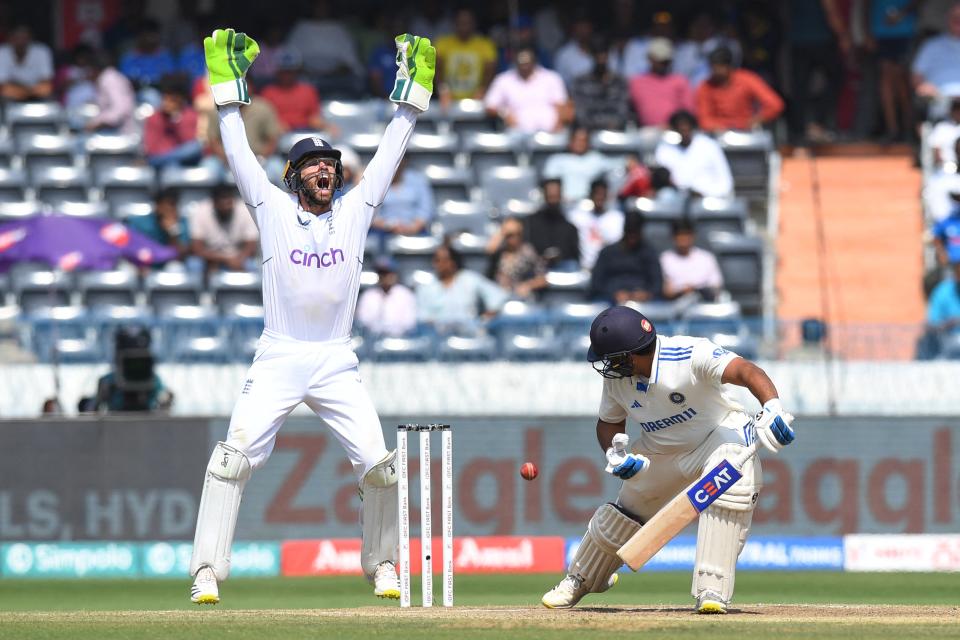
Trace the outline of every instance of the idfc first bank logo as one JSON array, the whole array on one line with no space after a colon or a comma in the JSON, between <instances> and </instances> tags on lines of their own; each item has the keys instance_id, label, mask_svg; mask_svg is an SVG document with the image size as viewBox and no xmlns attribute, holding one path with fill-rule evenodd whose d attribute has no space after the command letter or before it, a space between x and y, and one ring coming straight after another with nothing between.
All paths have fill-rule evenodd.
<instances>
[{"instance_id":1,"label":"idfc first bank logo","mask_svg":"<svg viewBox=\"0 0 960 640\"><path fill-rule=\"evenodd\" d=\"M324 268L333 266L345 260L344 254L342 250L336 248L320 253L312 252L308 250L295 249L290 252L290 259L294 264L310 268Z\"/></svg>"}]
</instances>

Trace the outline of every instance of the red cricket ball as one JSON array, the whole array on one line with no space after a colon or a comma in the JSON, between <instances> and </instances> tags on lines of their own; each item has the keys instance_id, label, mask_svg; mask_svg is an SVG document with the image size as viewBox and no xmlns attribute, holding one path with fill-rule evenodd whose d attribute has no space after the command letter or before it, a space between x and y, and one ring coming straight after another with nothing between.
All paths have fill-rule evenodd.
<instances>
[{"instance_id":1,"label":"red cricket ball","mask_svg":"<svg viewBox=\"0 0 960 640\"><path fill-rule=\"evenodd\" d=\"M536 465L532 462L527 461L521 467L520 471L520 475L525 479L529 481L533 480L537 477L538 473L538 469Z\"/></svg>"}]
</instances>

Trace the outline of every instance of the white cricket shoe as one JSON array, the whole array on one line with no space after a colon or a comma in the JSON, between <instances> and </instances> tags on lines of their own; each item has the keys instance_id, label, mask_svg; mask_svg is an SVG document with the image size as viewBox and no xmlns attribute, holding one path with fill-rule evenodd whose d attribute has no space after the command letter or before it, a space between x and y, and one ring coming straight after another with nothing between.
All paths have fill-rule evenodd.
<instances>
[{"instance_id":1,"label":"white cricket shoe","mask_svg":"<svg viewBox=\"0 0 960 640\"><path fill-rule=\"evenodd\" d=\"M208 566L203 566L197 573L191 589L191 602L198 604L218 604L220 601L217 578L213 570Z\"/></svg>"},{"instance_id":2,"label":"white cricket shoe","mask_svg":"<svg viewBox=\"0 0 960 640\"><path fill-rule=\"evenodd\" d=\"M379 564L376 569L373 580L374 584L374 593L378 598L396 599L400 599L400 592L399 581L394 563L390 561L386 561Z\"/></svg>"},{"instance_id":3,"label":"white cricket shoe","mask_svg":"<svg viewBox=\"0 0 960 640\"><path fill-rule=\"evenodd\" d=\"M713 591L706 590L697 595L696 610L698 614L726 614L728 604L720 595Z\"/></svg>"},{"instance_id":4,"label":"white cricket shoe","mask_svg":"<svg viewBox=\"0 0 960 640\"><path fill-rule=\"evenodd\" d=\"M543 596L541 602L545 607L553 609L561 609L572 608L589 592L583 585L584 580L580 575L568 574L557 586ZM604 588L598 591L598 593L604 592L614 586L619 580L619 575L615 572L609 578Z\"/></svg>"}]
</instances>

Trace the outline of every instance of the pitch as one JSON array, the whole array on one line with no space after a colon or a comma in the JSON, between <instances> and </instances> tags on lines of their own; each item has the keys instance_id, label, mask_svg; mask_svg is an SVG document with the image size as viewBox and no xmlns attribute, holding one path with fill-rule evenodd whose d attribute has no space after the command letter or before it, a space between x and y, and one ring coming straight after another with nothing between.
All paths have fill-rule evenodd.
<instances>
[{"instance_id":1,"label":"pitch","mask_svg":"<svg viewBox=\"0 0 960 640\"><path fill-rule=\"evenodd\" d=\"M398 609L395 604L377 605L359 578L237 579L224 584L224 605L201 609L187 601L184 583L170 580L0 581L0 626L4 638L153 638L226 636L242 640L318 636L367 640L371 637L468 638L578 638L624 631L654 638L716 638L718 633L740 638L955 638L960 616L955 574L749 573L738 574L737 600L730 614L720 617L694 616L688 594L690 576L686 573L627 574L611 592L585 599L582 606L570 611L550 611L538 606L539 596L560 576L546 575L460 576L457 581L455 609Z\"/></svg>"}]
</instances>

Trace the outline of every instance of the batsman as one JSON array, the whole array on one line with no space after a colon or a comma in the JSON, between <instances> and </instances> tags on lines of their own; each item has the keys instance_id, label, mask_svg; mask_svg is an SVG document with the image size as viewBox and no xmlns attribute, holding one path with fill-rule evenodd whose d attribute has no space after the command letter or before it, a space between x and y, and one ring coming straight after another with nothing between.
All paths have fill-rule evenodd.
<instances>
[{"instance_id":1,"label":"batsman","mask_svg":"<svg viewBox=\"0 0 960 640\"><path fill-rule=\"evenodd\" d=\"M607 471L623 480L616 502L603 504L597 509L568 568L566 577L541 599L546 608L573 608L586 594L603 592L615 584L622 561L616 552L663 507L703 473L727 459L736 459L756 439L774 453L793 441L792 417L783 410L775 385L760 367L704 338L658 335L652 323L634 308L619 306L602 311L591 324L588 359L604 378L596 431L601 449L606 452ZM700 515L692 590L698 613L725 613L733 596L736 562L745 543L762 482L760 461L750 455L742 465L742 477ZM764 407L754 420L723 388L727 384L745 387ZM639 426L637 436L626 446L625 426L628 416Z\"/></svg>"},{"instance_id":2,"label":"batsman","mask_svg":"<svg viewBox=\"0 0 960 640\"><path fill-rule=\"evenodd\" d=\"M219 584L229 576L231 549L242 493L253 471L262 466L273 450L277 433L291 411L302 401L319 417L348 454L361 494L362 568L378 597L400 598L395 564L398 535L395 451L387 451L377 413L360 380L357 357L351 347L350 336L359 287L366 236L373 217L383 201L412 134L419 113L427 110L432 93L436 52L428 39L406 34L396 37L398 75L390 99L399 104L358 186L342 196L343 171L339 151L319 137L307 137L293 145L282 177L288 192L271 184L248 144L238 106L251 102L245 76L260 51L254 39L230 29L219 29L204 40L205 57L225 152L239 190L260 231L265 327L251 365L240 388L225 441L216 444L206 470L190 569L194 579L190 600L201 605L220 602Z\"/></svg>"}]
</instances>

